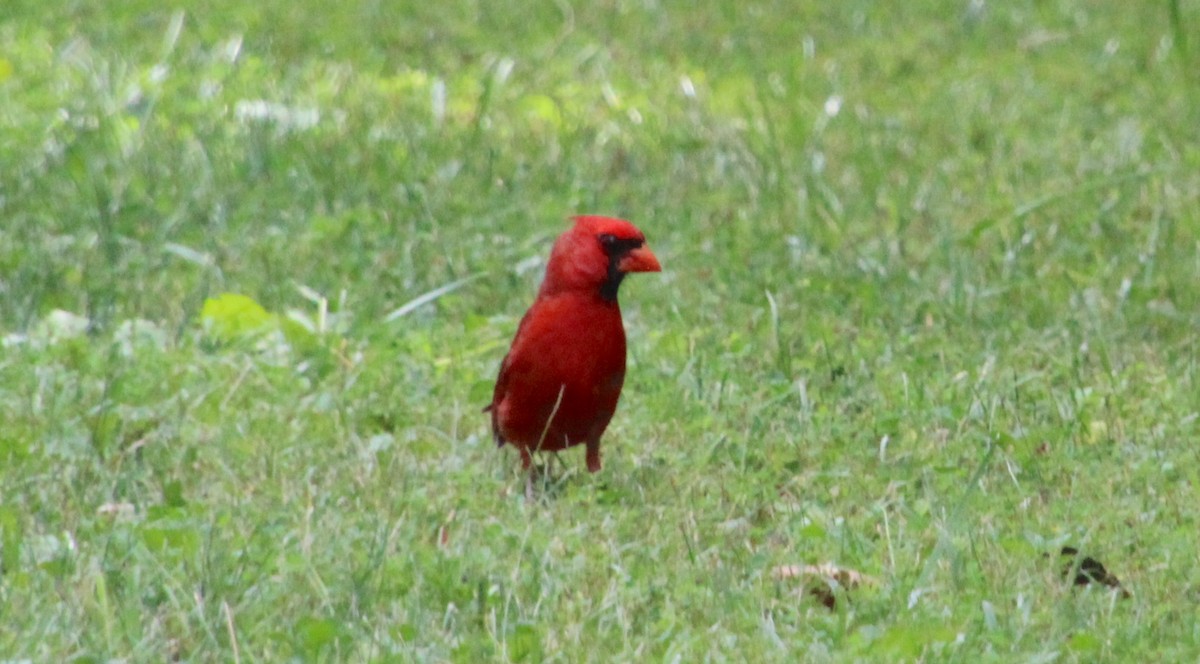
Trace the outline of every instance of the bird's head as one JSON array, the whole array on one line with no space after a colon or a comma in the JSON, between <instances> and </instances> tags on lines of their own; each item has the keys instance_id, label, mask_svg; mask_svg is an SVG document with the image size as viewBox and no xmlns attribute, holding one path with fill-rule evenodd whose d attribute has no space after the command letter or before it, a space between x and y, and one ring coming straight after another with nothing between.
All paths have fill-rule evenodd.
<instances>
[{"instance_id":1,"label":"bird's head","mask_svg":"<svg viewBox=\"0 0 1200 664\"><path fill-rule=\"evenodd\" d=\"M615 302L620 284L625 275L632 272L660 272L661 267L656 257L646 244L644 235L636 226L625 220L600 216L575 216L574 226L559 237L552 250L541 292L546 295L569 290L597 290L603 299Z\"/></svg>"}]
</instances>

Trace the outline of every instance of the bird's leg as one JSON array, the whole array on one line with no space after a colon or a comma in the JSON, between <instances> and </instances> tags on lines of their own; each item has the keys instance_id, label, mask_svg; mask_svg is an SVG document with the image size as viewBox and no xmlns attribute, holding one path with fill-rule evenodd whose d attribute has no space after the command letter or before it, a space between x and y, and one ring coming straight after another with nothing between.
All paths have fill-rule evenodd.
<instances>
[{"instance_id":1,"label":"bird's leg","mask_svg":"<svg viewBox=\"0 0 1200 664\"><path fill-rule=\"evenodd\" d=\"M598 472L602 467L600 455L600 443L599 438L589 439L586 443L586 459L588 471L592 473Z\"/></svg>"},{"instance_id":2,"label":"bird's leg","mask_svg":"<svg viewBox=\"0 0 1200 664\"><path fill-rule=\"evenodd\" d=\"M522 470L525 475L525 497L527 502L533 502L534 498L533 487L533 479L537 469L533 464L532 456L529 450L525 447L519 447L522 463Z\"/></svg>"}]
</instances>

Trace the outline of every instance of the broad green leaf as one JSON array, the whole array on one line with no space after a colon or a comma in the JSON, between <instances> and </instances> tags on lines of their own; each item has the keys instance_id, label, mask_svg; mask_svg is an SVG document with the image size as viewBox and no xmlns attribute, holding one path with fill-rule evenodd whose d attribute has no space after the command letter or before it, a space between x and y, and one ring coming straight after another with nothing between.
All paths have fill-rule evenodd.
<instances>
[{"instance_id":1,"label":"broad green leaf","mask_svg":"<svg viewBox=\"0 0 1200 664\"><path fill-rule=\"evenodd\" d=\"M269 313L258 303L248 296L232 293L226 293L206 300L202 308L201 317L210 332L221 341L229 342L267 330L277 324L276 318Z\"/></svg>"}]
</instances>

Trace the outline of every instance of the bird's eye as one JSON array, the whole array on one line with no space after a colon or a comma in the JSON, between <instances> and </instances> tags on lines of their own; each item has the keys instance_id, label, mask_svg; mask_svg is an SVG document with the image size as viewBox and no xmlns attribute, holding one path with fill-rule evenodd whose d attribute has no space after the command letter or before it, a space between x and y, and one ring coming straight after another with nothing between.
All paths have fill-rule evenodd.
<instances>
[{"instance_id":1,"label":"bird's eye","mask_svg":"<svg viewBox=\"0 0 1200 664\"><path fill-rule=\"evenodd\" d=\"M607 233L597 235L597 238L606 253L613 255L619 255L642 246L644 244L643 240L631 238L623 239Z\"/></svg>"}]
</instances>

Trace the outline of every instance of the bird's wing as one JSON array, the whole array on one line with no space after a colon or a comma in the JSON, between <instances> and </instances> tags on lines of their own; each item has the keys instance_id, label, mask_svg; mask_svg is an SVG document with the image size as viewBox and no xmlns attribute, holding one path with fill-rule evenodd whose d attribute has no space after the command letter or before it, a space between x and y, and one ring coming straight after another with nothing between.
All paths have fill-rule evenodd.
<instances>
[{"instance_id":1,"label":"bird's wing","mask_svg":"<svg viewBox=\"0 0 1200 664\"><path fill-rule=\"evenodd\" d=\"M483 412L490 412L494 439L498 446L503 446L505 441L500 431L499 426L497 409L507 393L513 356L513 350L517 345L516 340L521 338L522 333L531 318L533 307L531 307L521 319L514 337L514 341L501 363L491 402L483 408Z\"/></svg>"}]
</instances>

